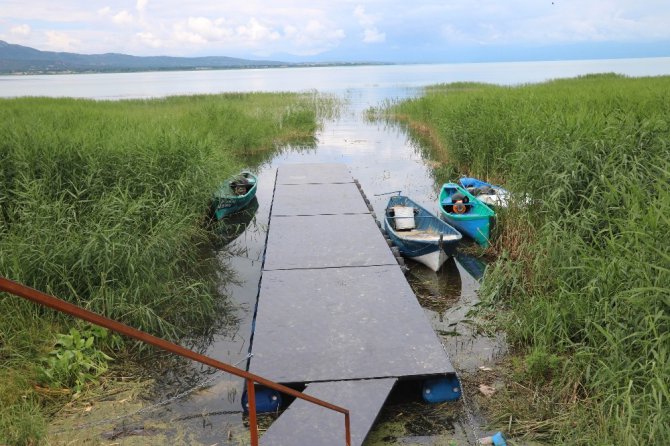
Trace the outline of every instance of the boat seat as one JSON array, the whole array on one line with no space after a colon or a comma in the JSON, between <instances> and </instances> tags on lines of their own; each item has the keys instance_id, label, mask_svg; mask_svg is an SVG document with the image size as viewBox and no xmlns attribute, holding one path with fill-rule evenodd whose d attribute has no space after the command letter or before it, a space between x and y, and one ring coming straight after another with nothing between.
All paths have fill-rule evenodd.
<instances>
[{"instance_id":1,"label":"boat seat","mask_svg":"<svg viewBox=\"0 0 670 446\"><path fill-rule=\"evenodd\" d=\"M450 198L448 198L443 200L442 199L441 204L443 206L451 206L455 204ZM463 204L468 207L473 205L473 203L471 203L468 201L469 202L464 202Z\"/></svg>"},{"instance_id":2,"label":"boat seat","mask_svg":"<svg viewBox=\"0 0 670 446\"><path fill-rule=\"evenodd\" d=\"M413 229L406 233L403 233L403 237L407 239L411 239L419 241L431 242L437 242L440 238L440 234L433 231L427 230L421 230ZM457 234L443 234L442 237L443 241L457 240L461 237Z\"/></svg>"}]
</instances>

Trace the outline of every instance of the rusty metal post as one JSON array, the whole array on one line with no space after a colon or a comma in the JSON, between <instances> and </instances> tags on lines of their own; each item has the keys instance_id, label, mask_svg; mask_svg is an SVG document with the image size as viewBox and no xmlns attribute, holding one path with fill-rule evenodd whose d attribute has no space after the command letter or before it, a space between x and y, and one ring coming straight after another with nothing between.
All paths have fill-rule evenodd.
<instances>
[{"instance_id":1,"label":"rusty metal post","mask_svg":"<svg viewBox=\"0 0 670 446\"><path fill-rule=\"evenodd\" d=\"M345 442L346 446L351 446L351 442L350 423L350 412L346 412L344 415L345 421Z\"/></svg>"},{"instance_id":2,"label":"rusty metal post","mask_svg":"<svg viewBox=\"0 0 670 446\"><path fill-rule=\"evenodd\" d=\"M249 379L246 379L247 395L248 404L249 422L250 438L252 446L258 446L258 433L257 424L256 407L255 388L253 380Z\"/></svg>"}]
</instances>

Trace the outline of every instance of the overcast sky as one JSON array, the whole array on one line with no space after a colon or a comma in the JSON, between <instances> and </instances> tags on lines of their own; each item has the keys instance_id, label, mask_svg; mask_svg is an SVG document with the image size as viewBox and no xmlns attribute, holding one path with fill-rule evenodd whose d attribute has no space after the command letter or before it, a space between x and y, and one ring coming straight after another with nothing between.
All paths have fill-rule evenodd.
<instances>
[{"instance_id":1,"label":"overcast sky","mask_svg":"<svg viewBox=\"0 0 670 446\"><path fill-rule=\"evenodd\" d=\"M670 56L670 0L357 0L275 0L271 1L249 0L0 0L0 40L44 50L89 53L117 52L136 55L229 56L254 59L415 62L439 62L657 56Z\"/></svg>"}]
</instances>

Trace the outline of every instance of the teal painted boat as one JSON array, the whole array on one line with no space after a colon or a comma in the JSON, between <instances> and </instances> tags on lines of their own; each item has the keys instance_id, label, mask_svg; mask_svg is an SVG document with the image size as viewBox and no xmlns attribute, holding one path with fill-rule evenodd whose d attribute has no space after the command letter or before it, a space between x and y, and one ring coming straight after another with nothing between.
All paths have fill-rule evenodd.
<instances>
[{"instance_id":1,"label":"teal painted boat","mask_svg":"<svg viewBox=\"0 0 670 446\"><path fill-rule=\"evenodd\" d=\"M495 216L495 212L476 197L467 191L466 189L455 183L447 183L442 186L439 196L439 204L442 218L444 219L462 233L472 238L479 244L485 247L489 245L491 221Z\"/></svg>"},{"instance_id":2,"label":"teal painted boat","mask_svg":"<svg viewBox=\"0 0 670 446\"><path fill-rule=\"evenodd\" d=\"M249 171L242 171L239 174L227 179L215 193L212 198L211 206L213 216L218 220L228 215L230 215L243 209L250 203L255 196L257 188L257 177Z\"/></svg>"}]
</instances>

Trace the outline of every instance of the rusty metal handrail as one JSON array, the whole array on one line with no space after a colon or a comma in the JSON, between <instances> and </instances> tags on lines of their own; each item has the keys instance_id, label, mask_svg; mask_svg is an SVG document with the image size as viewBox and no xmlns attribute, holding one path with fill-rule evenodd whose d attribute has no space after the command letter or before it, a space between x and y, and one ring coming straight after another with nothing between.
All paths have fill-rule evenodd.
<instances>
[{"instance_id":1,"label":"rusty metal handrail","mask_svg":"<svg viewBox=\"0 0 670 446\"><path fill-rule=\"evenodd\" d=\"M221 370L245 379L248 396L251 445L258 446L258 434L256 414L255 393L254 382L261 385L343 414L345 421L345 446L351 446L350 421L350 415L349 410L302 393L288 387L193 351L108 318L34 289L0 276L0 290L15 295L86 321L181 356Z\"/></svg>"}]
</instances>

